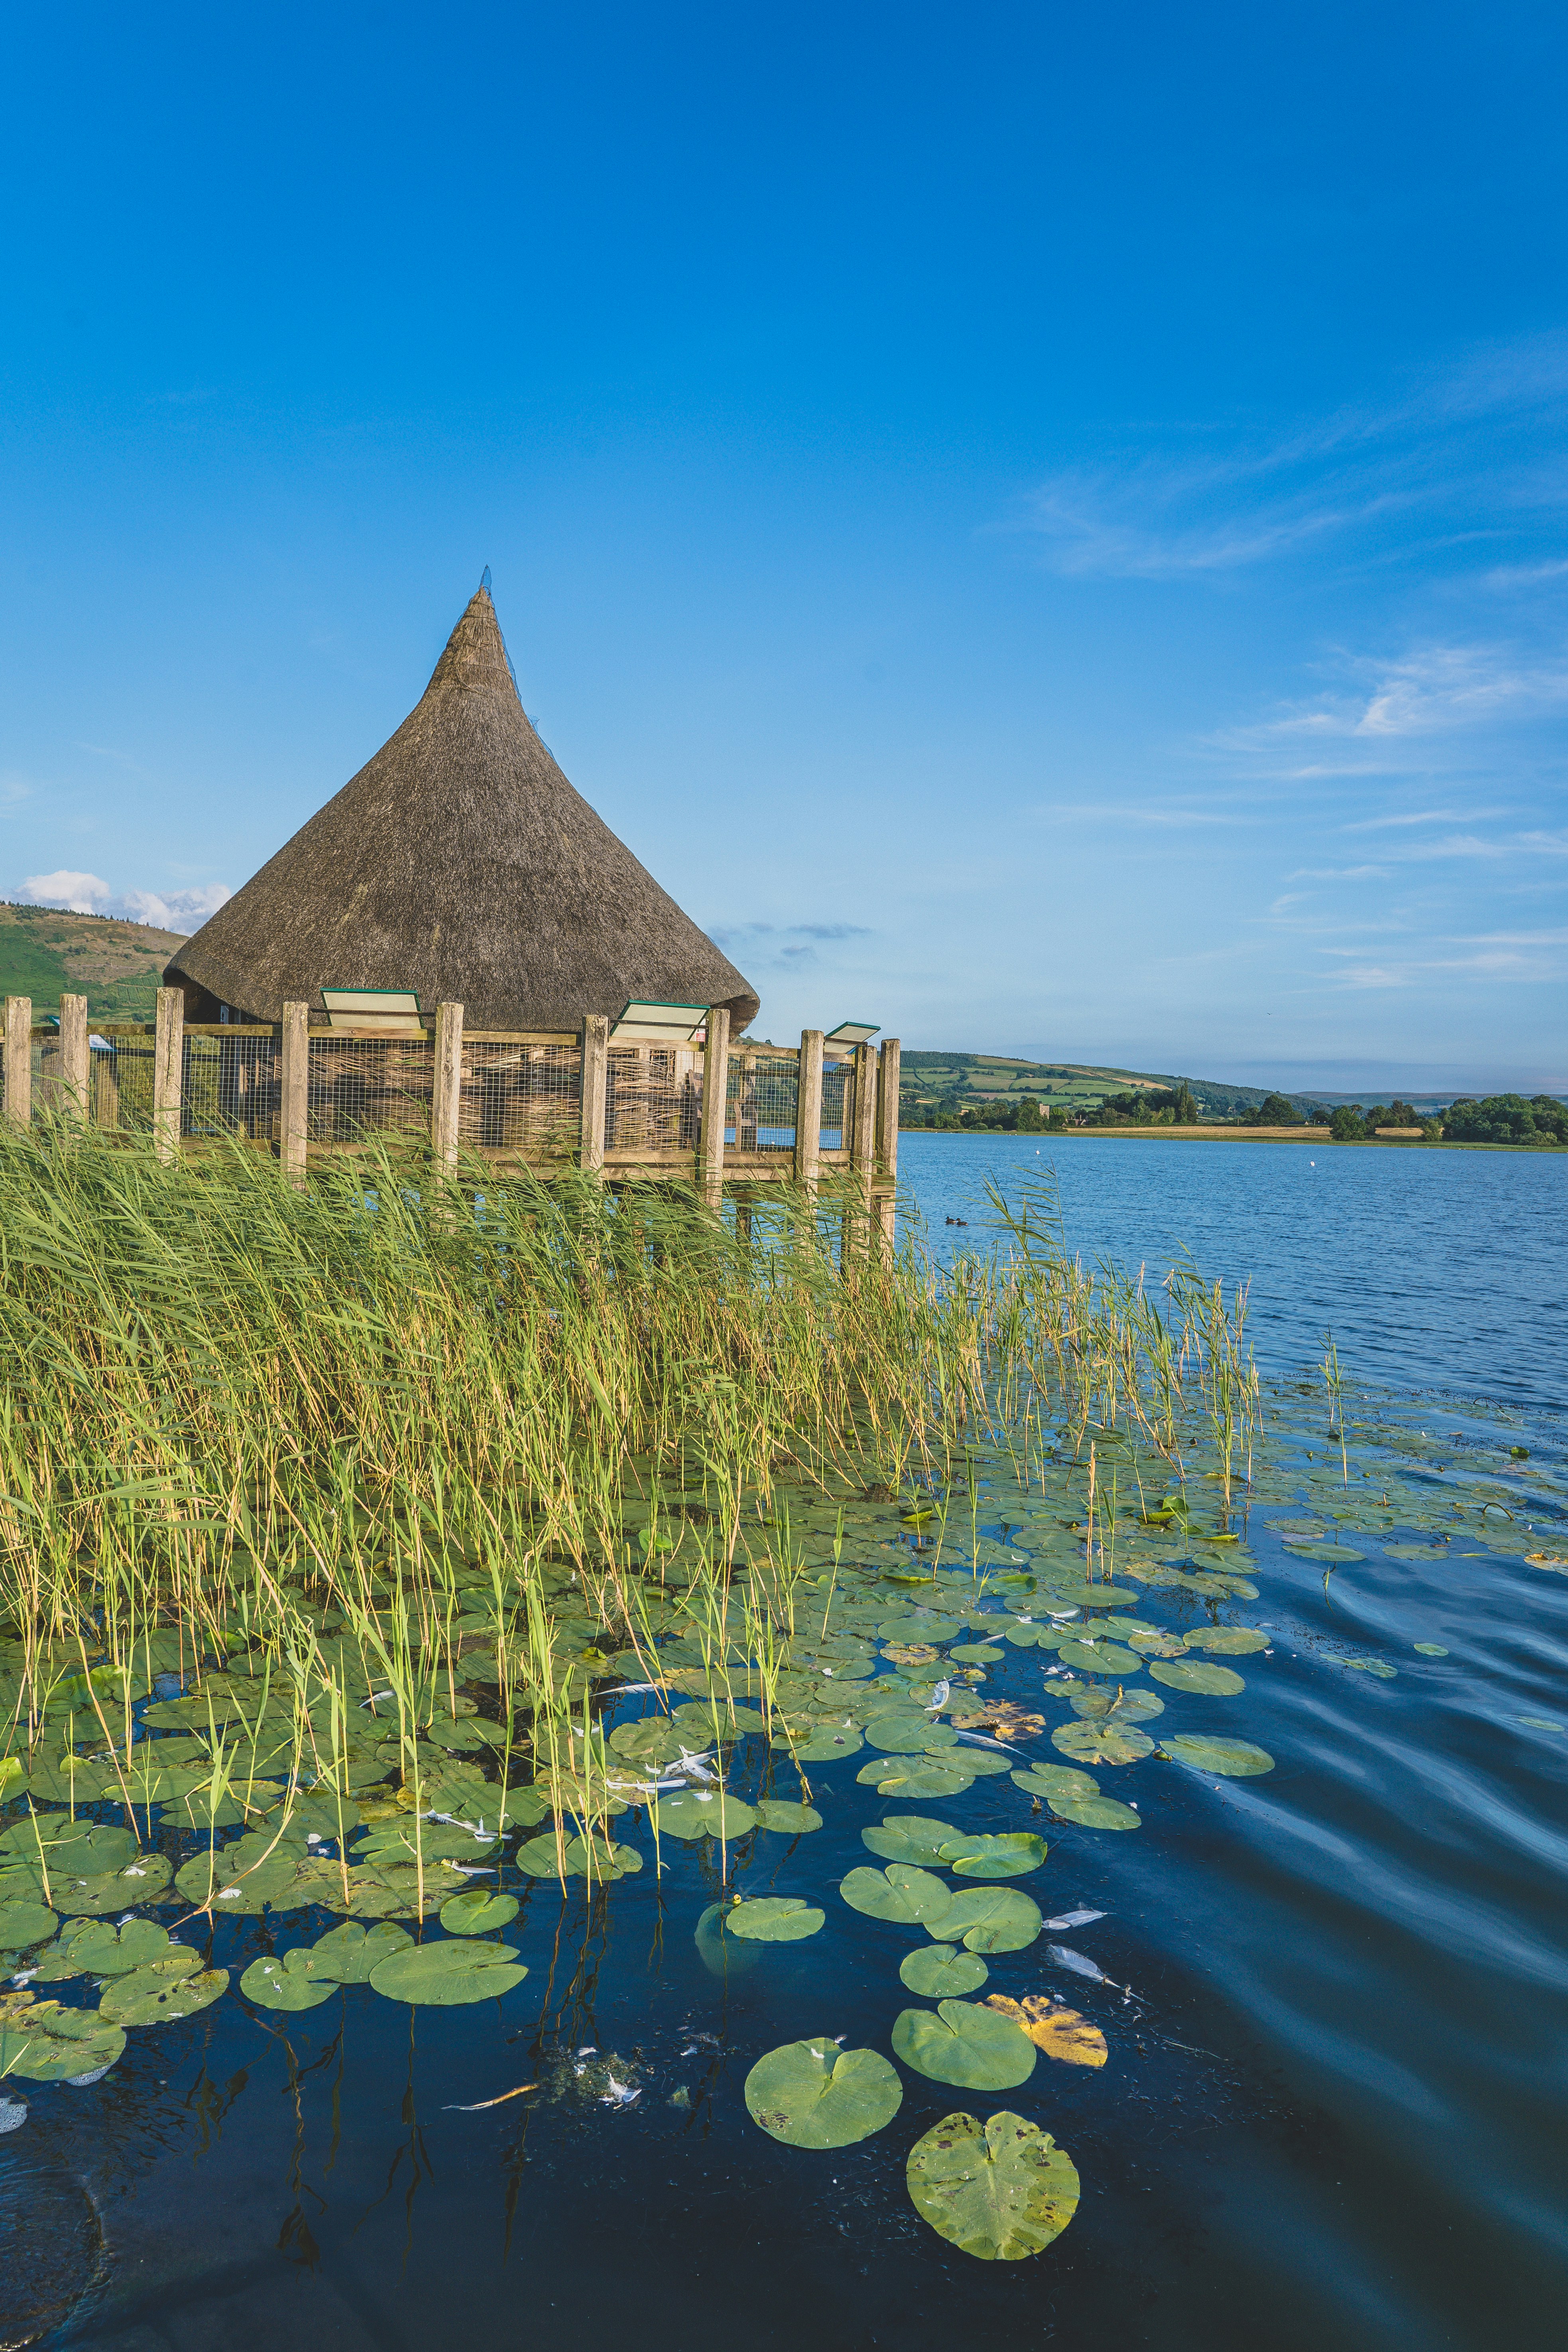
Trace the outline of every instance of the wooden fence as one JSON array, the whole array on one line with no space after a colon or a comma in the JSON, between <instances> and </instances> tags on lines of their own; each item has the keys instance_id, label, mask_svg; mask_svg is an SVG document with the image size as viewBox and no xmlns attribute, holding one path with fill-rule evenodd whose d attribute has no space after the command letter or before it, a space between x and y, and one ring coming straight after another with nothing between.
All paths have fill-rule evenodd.
<instances>
[{"instance_id":1,"label":"wooden fence","mask_svg":"<svg viewBox=\"0 0 1568 2352\"><path fill-rule=\"evenodd\" d=\"M804 1031L798 1048L730 1040L727 1009L711 1010L702 1044L614 1041L605 1017L587 1015L574 1033L467 1031L460 1003L440 1004L434 1025L405 1035L310 1026L306 1004L288 1004L278 1025L185 1024L180 990L160 989L153 1024L89 1024L86 997L62 996L58 1020L35 1024L30 999L6 998L3 1060L4 1113L25 1125L37 1116L83 1118L106 1134L150 1133L165 1160L228 1137L276 1153L289 1181L301 1181L311 1163L364 1150L368 1139L400 1139L449 1169L466 1156L547 1176L575 1167L612 1183L674 1178L690 1181L715 1208L724 1191L788 1180L815 1196L825 1185L868 1208L890 1237L897 1170L900 1041L834 1053L821 1031Z\"/></svg>"}]
</instances>

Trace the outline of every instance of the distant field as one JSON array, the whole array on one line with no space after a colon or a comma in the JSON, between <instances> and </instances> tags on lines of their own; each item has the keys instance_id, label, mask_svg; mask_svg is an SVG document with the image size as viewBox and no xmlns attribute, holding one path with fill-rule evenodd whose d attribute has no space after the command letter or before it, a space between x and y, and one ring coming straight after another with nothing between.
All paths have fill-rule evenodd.
<instances>
[{"instance_id":1,"label":"distant field","mask_svg":"<svg viewBox=\"0 0 1568 2352\"><path fill-rule=\"evenodd\" d=\"M97 1021L152 1021L163 967L184 936L120 919L0 902L0 994L30 996L37 1018L55 1012L62 993L87 994L90 1019Z\"/></svg>"},{"instance_id":2,"label":"distant field","mask_svg":"<svg viewBox=\"0 0 1568 2352\"><path fill-rule=\"evenodd\" d=\"M905 1124L918 1107L956 1097L962 1103L1033 1097L1047 1105L1072 1109L1096 1109L1109 1097L1131 1092L1173 1089L1181 1084L1181 1075L1131 1070L1107 1066L1050 1065L995 1055L906 1050L901 1056L901 1097ZM1255 1107L1265 1099L1267 1090L1188 1076L1187 1082L1201 1111L1220 1117ZM1287 1098L1306 1116L1321 1115L1321 1106L1307 1096L1289 1095Z\"/></svg>"}]
</instances>

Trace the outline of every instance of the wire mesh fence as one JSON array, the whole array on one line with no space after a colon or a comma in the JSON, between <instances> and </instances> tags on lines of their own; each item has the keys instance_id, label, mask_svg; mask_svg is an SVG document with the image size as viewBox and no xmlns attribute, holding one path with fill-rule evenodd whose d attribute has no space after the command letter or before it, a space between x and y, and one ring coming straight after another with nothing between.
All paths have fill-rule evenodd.
<instances>
[{"instance_id":1,"label":"wire mesh fence","mask_svg":"<svg viewBox=\"0 0 1568 2352\"><path fill-rule=\"evenodd\" d=\"M696 1151L700 1134L703 1076L701 1052L692 1047L642 1045L611 1046L607 1054L605 1152Z\"/></svg>"},{"instance_id":2,"label":"wire mesh fence","mask_svg":"<svg viewBox=\"0 0 1568 2352\"><path fill-rule=\"evenodd\" d=\"M148 1133L153 1126L154 1082L154 1039L152 1028L109 1034L92 1033L89 1038L89 1117L94 1125L108 1129Z\"/></svg>"},{"instance_id":3,"label":"wire mesh fence","mask_svg":"<svg viewBox=\"0 0 1568 2352\"><path fill-rule=\"evenodd\" d=\"M823 1150L848 1150L853 1128L856 1076L853 1060L826 1061L824 1067L819 1148Z\"/></svg>"},{"instance_id":4,"label":"wire mesh fence","mask_svg":"<svg viewBox=\"0 0 1568 2352\"><path fill-rule=\"evenodd\" d=\"M578 1044L546 1045L505 1039L464 1039L458 1123L459 1144L466 1149L515 1152L534 1162L571 1158L577 1149L581 1129L581 1053Z\"/></svg>"},{"instance_id":5,"label":"wire mesh fence","mask_svg":"<svg viewBox=\"0 0 1568 2352\"><path fill-rule=\"evenodd\" d=\"M312 1034L310 1039L306 1127L307 1144L349 1143L371 1133L430 1136L434 1073L434 1045L430 1036L340 1036L329 1032Z\"/></svg>"},{"instance_id":6,"label":"wire mesh fence","mask_svg":"<svg viewBox=\"0 0 1568 2352\"><path fill-rule=\"evenodd\" d=\"M726 1094L726 1146L740 1153L792 1152L795 1148L799 1076L799 1056L748 1052L730 1055Z\"/></svg>"},{"instance_id":7,"label":"wire mesh fence","mask_svg":"<svg viewBox=\"0 0 1568 2352\"><path fill-rule=\"evenodd\" d=\"M181 1135L197 1139L225 1135L269 1146L279 1135L281 1104L280 1042L275 1030L234 1029L215 1033L185 1032L183 1041L181 1113Z\"/></svg>"}]
</instances>

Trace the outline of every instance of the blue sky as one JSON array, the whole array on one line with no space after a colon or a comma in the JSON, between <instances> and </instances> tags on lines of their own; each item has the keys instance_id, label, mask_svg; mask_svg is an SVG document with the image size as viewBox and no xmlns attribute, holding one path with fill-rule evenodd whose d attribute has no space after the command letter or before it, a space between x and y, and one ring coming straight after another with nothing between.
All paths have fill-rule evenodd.
<instances>
[{"instance_id":1,"label":"blue sky","mask_svg":"<svg viewBox=\"0 0 1568 2352\"><path fill-rule=\"evenodd\" d=\"M528 709L574 782L758 985L763 1034L863 1015L914 1045L971 1046L1308 1087L1567 1085L1568 494L1564 17L1505 4L1466 8L844 7L418 11L398 5L35 15L8 34L0 373L0 890L196 919L348 779L405 715L486 562Z\"/></svg>"}]
</instances>

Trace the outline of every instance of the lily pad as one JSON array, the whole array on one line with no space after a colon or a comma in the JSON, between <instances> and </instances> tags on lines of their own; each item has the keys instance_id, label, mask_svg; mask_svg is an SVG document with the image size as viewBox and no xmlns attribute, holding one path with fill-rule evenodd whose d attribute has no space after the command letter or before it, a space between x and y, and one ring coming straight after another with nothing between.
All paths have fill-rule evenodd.
<instances>
[{"instance_id":1,"label":"lily pad","mask_svg":"<svg viewBox=\"0 0 1568 2352\"><path fill-rule=\"evenodd\" d=\"M1264 1749L1244 1740L1205 1738L1194 1735L1172 1735L1162 1743L1165 1752L1178 1761L1200 1771L1215 1773L1225 1777L1252 1777L1273 1769L1275 1759Z\"/></svg>"},{"instance_id":2,"label":"lily pad","mask_svg":"<svg viewBox=\"0 0 1568 2352\"><path fill-rule=\"evenodd\" d=\"M1192 1694L1215 1695L1233 1695L1246 1688L1244 1677L1231 1669L1199 1659L1174 1662L1156 1661L1149 1667L1152 1675L1168 1686Z\"/></svg>"},{"instance_id":3,"label":"lily pad","mask_svg":"<svg viewBox=\"0 0 1568 2352\"><path fill-rule=\"evenodd\" d=\"M500 1944L453 1940L406 1948L381 1959L373 1969L370 1980L374 1990L384 1997L414 2005L464 2005L500 1996L521 1982L528 1969L515 1960L514 1948Z\"/></svg>"},{"instance_id":4,"label":"lily pad","mask_svg":"<svg viewBox=\"0 0 1568 2352\"><path fill-rule=\"evenodd\" d=\"M909 1799L943 1799L960 1794L972 1786L976 1776L969 1759L956 1755L939 1763L921 1758L891 1757L862 1769L858 1777L860 1783L875 1786L880 1794Z\"/></svg>"},{"instance_id":5,"label":"lily pad","mask_svg":"<svg viewBox=\"0 0 1568 2352\"><path fill-rule=\"evenodd\" d=\"M79 1976L106 1978L127 1974L164 1956L171 1948L167 1930L153 1922L132 1917L117 1927L111 1920L86 1916L72 1920L37 1970L42 1980L58 1981Z\"/></svg>"},{"instance_id":6,"label":"lily pad","mask_svg":"<svg viewBox=\"0 0 1568 2352\"><path fill-rule=\"evenodd\" d=\"M36 2000L28 1990L0 1997L0 2078L57 2083L100 2074L117 2062L126 2046L123 2027L103 2019L98 2011L68 2007L52 2000Z\"/></svg>"},{"instance_id":7,"label":"lily pad","mask_svg":"<svg viewBox=\"0 0 1568 2352\"><path fill-rule=\"evenodd\" d=\"M1237 1626L1214 1626L1190 1631L1184 1639L1186 1649L1223 1654L1246 1654L1265 1650L1270 1646L1270 1636L1257 1629Z\"/></svg>"},{"instance_id":8,"label":"lily pad","mask_svg":"<svg viewBox=\"0 0 1568 2352\"><path fill-rule=\"evenodd\" d=\"M1021 2260L1045 2250L1069 2223L1077 2208L1080 2186L1075 2167L1048 2134L1009 2111L999 2111L984 2124L966 2113L950 2114L917 2141L908 2158L907 2176L910 2196L921 2216L942 2237L978 2260Z\"/></svg>"},{"instance_id":9,"label":"lily pad","mask_svg":"<svg viewBox=\"0 0 1568 2352\"><path fill-rule=\"evenodd\" d=\"M900 1967L900 1979L906 1988L924 1999L960 1998L976 1990L987 1980L989 1972L985 1963L978 1955L942 1942L919 1948L906 1955Z\"/></svg>"},{"instance_id":10,"label":"lily pad","mask_svg":"<svg viewBox=\"0 0 1568 2352\"><path fill-rule=\"evenodd\" d=\"M886 1817L881 1824L863 1829L861 1838L869 1850L885 1860L930 1867L941 1867L940 1846L955 1834L952 1825L934 1817L893 1814Z\"/></svg>"},{"instance_id":11,"label":"lily pad","mask_svg":"<svg viewBox=\"0 0 1568 2352\"><path fill-rule=\"evenodd\" d=\"M1059 1607L1066 1609L1076 1607L1100 1609L1129 1607L1143 1597L1135 1588L1099 1582L1079 1582L1058 1589L1051 1596Z\"/></svg>"},{"instance_id":12,"label":"lily pad","mask_svg":"<svg viewBox=\"0 0 1568 2352\"><path fill-rule=\"evenodd\" d=\"M808 1833L823 1827L823 1816L807 1803L771 1799L760 1799L753 1809L760 1827L777 1834L795 1835Z\"/></svg>"},{"instance_id":13,"label":"lily pad","mask_svg":"<svg viewBox=\"0 0 1568 2352\"><path fill-rule=\"evenodd\" d=\"M844 1900L861 1914L903 1924L923 1923L938 1917L949 1908L953 1896L944 1882L929 1871L910 1864L892 1864L881 1871L864 1866L852 1870L841 1883L839 1891Z\"/></svg>"},{"instance_id":14,"label":"lily pad","mask_svg":"<svg viewBox=\"0 0 1568 2352\"><path fill-rule=\"evenodd\" d=\"M1351 1548L1324 1541L1312 1544L1309 1549L1294 1543L1287 1542L1286 1549L1295 1556L1317 1560L1323 1559L1342 1564L1361 1562L1367 1555Z\"/></svg>"},{"instance_id":15,"label":"lily pad","mask_svg":"<svg viewBox=\"0 0 1568 2352\"><path fill-rule=\"evenodd\" d=\"M1021 2003L1001 1995L988 1996L988 2006L1011 2018L1046 2054L1058 2061L1097 2068L1103 2067L1107 2059L1107 2044L1102 2032L1079 2013L1048 1995L1026 1996Z\"/></svg>"},{"instance_id":16,"label":"lily pad","mask_svg":"<svg viewBox=\"0 0 1568 2352\"><path fill-rule=\"evenodd\" d=\"M413 1939L407 1931L389 1921L379 1922L367 1928L356 1922L347 1922L323 1934L307 1951L311 1976L331 1985L368 1982L374 1968L385 1958L412 1947Z\"/></svg>"},{"instance_id":17,"label":"lily pad","mask_svg":"<svg viewBox=\"0 0 1568 2352\"><path fill-rule=\"evenodd\" d=\"M943 2000L935 2011L910 2008L899 2013L890 2036L895 2055L927 2078L980 2090L997 2090L1018 2086L1034 2072L1036 2048L1016 2022L989 2008L958 2000Z\"/></svg>"},{"instance_id":18,"label":"lily pad","mask_svg":"<svg viewBox=\"0 0 1568 2352\"><path fill-rule=\"evenodd\" d=\"M658 1834L690 1842L707 1836L721 1837L731 1843L752 1831L757 1819L752 1808L719 1789L689 1790L668 1799L661 1798L649 1808L650 1824Z\"/></svg>"},{"instance_id":19,"label":"lily pad","mask_svg":"<svg viewBox=\"0 0 1568 2352\"><path fill-rule=\"evenodd\" d=\"M994 1834L958 1834L949 1839L940 1849L940 1860L958 1876L973 1879L998 1880L1027 1874L1043 1866L1048 1851L1043 1839L1028 1832Z\"/></svg>"},{"instance_id":20,"label":"lily pad","mask_svg":"<svg viewBox=\"0 0 1568 2352\"><path fill-rule=\"evenodd\" d=\"M875 1715L865 1722L866 1743L882 1753L898 1754L933 1752L956 1745L957 1734L950 1725L936 1722L927 1714L890 1713Z\"/></svg>"},{"instance_id":21,"label":"lily pad","mask_svg":"<svg viewBox=\"0 0 1568 2352\"><path fill-rule=\"evenodd\" d=\"M1030 1793L1052 1801L1058 1797L1091 1796L1099 1792L1099 1784L1090 1774L1070 1767L1038 1763L1012 1772L1011 1777L1015 1783Z\"/></svg>"},{"instance_id":22,"label":"lily pad","mask_svg":"<svg viewBox=\"0 0 1568 2352\"><path fill-rule=\"evenodd\" d=\"M315 1974L309 1948L294 1948L283 1956L265 1956L251 1962L240 1978L239 1991L259 2006L281 2011L296 2012L309 2010L331 1999L339 1987L331 1977Z\"/></svg>"},{"instance_id":23,"label":"lily pad","mask_svg":"<svg viewBox=\"0 0 1568 2352\"><path fill-rule=\"evenodd\" d=\"M966 1888L953 1895L946 1910L924 1921L928 1935L938 1940L962 1943L972 1952L996 1952L1026 1948L1036 1940L1044 1922L1037 1903L1018 1890L1002 1887Z\"/></svg>"},{"instance_id":24,"label":"lily pad","mask_svg":"<svg viewBox=\"0 0 1568 2352\"><path fill-rule=\"evenodd\" d=\"M61 1880L50 1870L50 1891L54 1907L62 1914L75 1916L102 1915L154 1901L165 1892L173 1874L173 1864L164 1854L145 1851L121 1869Z\"/></svg>"},{"instance_id":25,"label":"lily pad","mask_svg":"<svg viewBox=\"0 0 1568 2352\"><path fill-rule=\"evenodd\" d=\"M440 1925L451 1935L482 1935L505 1927L517 1916L519 1906L516 1896L473 1886L447 1898L439 1910Z\"/></svg>"},{"instance_id":26,"label":"lily pad","mask_svg":"<svg viewBox=\"0 0 1568 2352\"><path fill-rule=\"evenodd\" d=\"M856 1725L847 1724L819 1728L804 1740L789 1741L775 1736L774 1746L789 1748L794 1756L802 1762L817 1763L837 1760L859 1751L865 1744L860 1729Z\"/></svg>"},{"instance_id":27,"label":"lily pad","mask_svg":"<svg viewBox=\"0 0 1568 2352\"><path fill-rule=\"evenodd\" d=\"M1146 1721L1164 1711L1165 1703L1152 1692L1141 1689L1127 1690L1120 1689L1113 1693L1109 1690L1098 1690L1072 1696L1071 1704L1074 1715L1100 1724L1112 1723L1127 1724Z\"/></svg>"},{"instance_id":28,"label":"lily pad","mask_svg":"<svg viewBox=\"0 0 1568 2352\"><path fill-rule=\"evenodd\" d=\"M51 1878L56 1874L82 1877L117 1871L138 1857L138 1839L122 1827L72 1819L64 1813L39 1812L26 1815L0 1833L0 1859L10 1858L37 1864L40 1857Z\"/></svg>"},{"instance_id":29,"label":"lily pad","mask_svg":"<svg viewBox=\"0 0 1568 2352\"><path fill-rule=\"evenodd\" d=\"M814 2149L844 2147L863 2140L887 2126L902 2103L902 2087L895 2069L879 2053L866 2049L841 2051L833 2041L821 2038L794 2042L770 2052L751 2069L744 2086L745 2103L754 2121L773 2137L788 2145Z\"/></svg>"},{"instance_id":30,"label":"lily pad","mask_svg":"<svg viewBox=\"0 0 1568 2352\"><path fill-rule=\"evenodd\" d=\"M1135 1809L1111 1798L1099 1793L1087 1797L1061 1797L1049 1799L1053 1814L1058 1819L1089 1828L1120 1831L1134 1830L1142 1826L1141 1815Z\"/></svg>"},{"instance_id":31,"label":"lily pad","mask_svg":"<svg viewBox=\"0 0 1568 2352\"><path fill-rule=\"evenodd\" d=\"M47 1905L24 1898L0 1904L0 1952L13 1953L29 1949L54 1937L59 1926L59 1916Z\"/></svg>"},{"instance_id":32,"label":"lily pad","mask_svg":"<svg viewBox=\"0 0 1568 2352\"><path fill-rule=\"evenodd\" d=\"M1154 1743L1145 1735L1127 1725L1101 1724L1085 1718L1060 1726L1051 1734L1053 1745L1063 1754L1081 1759L1084 1762L1115 1765L1128 1764L1152 1752Z\"/></svg>"},{"instance_id":33,"label":"lily pad","mask_svg":"<svg viewBox=\"0 0 1568 2352\"><path fill-rule=\"evenodd\" d=\"M725 1917L726 1932L744 1941L763 1943L795 1943L817 1933L825 1923L826 1914L797 1897L762 1897L737 1902Z\"/></svg>"},{"instance_id":34,"label":"lily pad","mask_svg":"<svg viewBox=\"0 0 1568 2352\"><path fill-rule=\"evenodd\" d=\"M217 2000L228 1987L229 1972L225 1969L202 1970L198 1953L176 1946L162 1957L115 1979L104 1990L99 2011L106 2021L123 2026L142 2026L177 2021L194 2015Z\"/></svg>"},{"instance_id":35,"label":"lily pad","mask_svg":"<svg viewBox=\"0 0 1568 2352\"><path fill-rule=\"evenodd\" d=\"M1057 1654L1061 1663L1083 1672L1106 1675L1129 1675L1142 1671L1142 1660L1139 1654L1119 1643L1105 1641L1071 1640L1061 1643Z\"/></svg>"},{"instance_id":36,"label":"lily pad","mask_svg":"<svg viewBox=\"0 0 1568 2352\"><path fill-rule=\"evenodd\" d=\"M1417 1643L1413 1645L1415 1652L1425 1656L1446 1657L1450 1654L1446 1647L1429 1643ZM5 1940L0 1935L0 1941Z\"/></svg>"}]
</instances>

